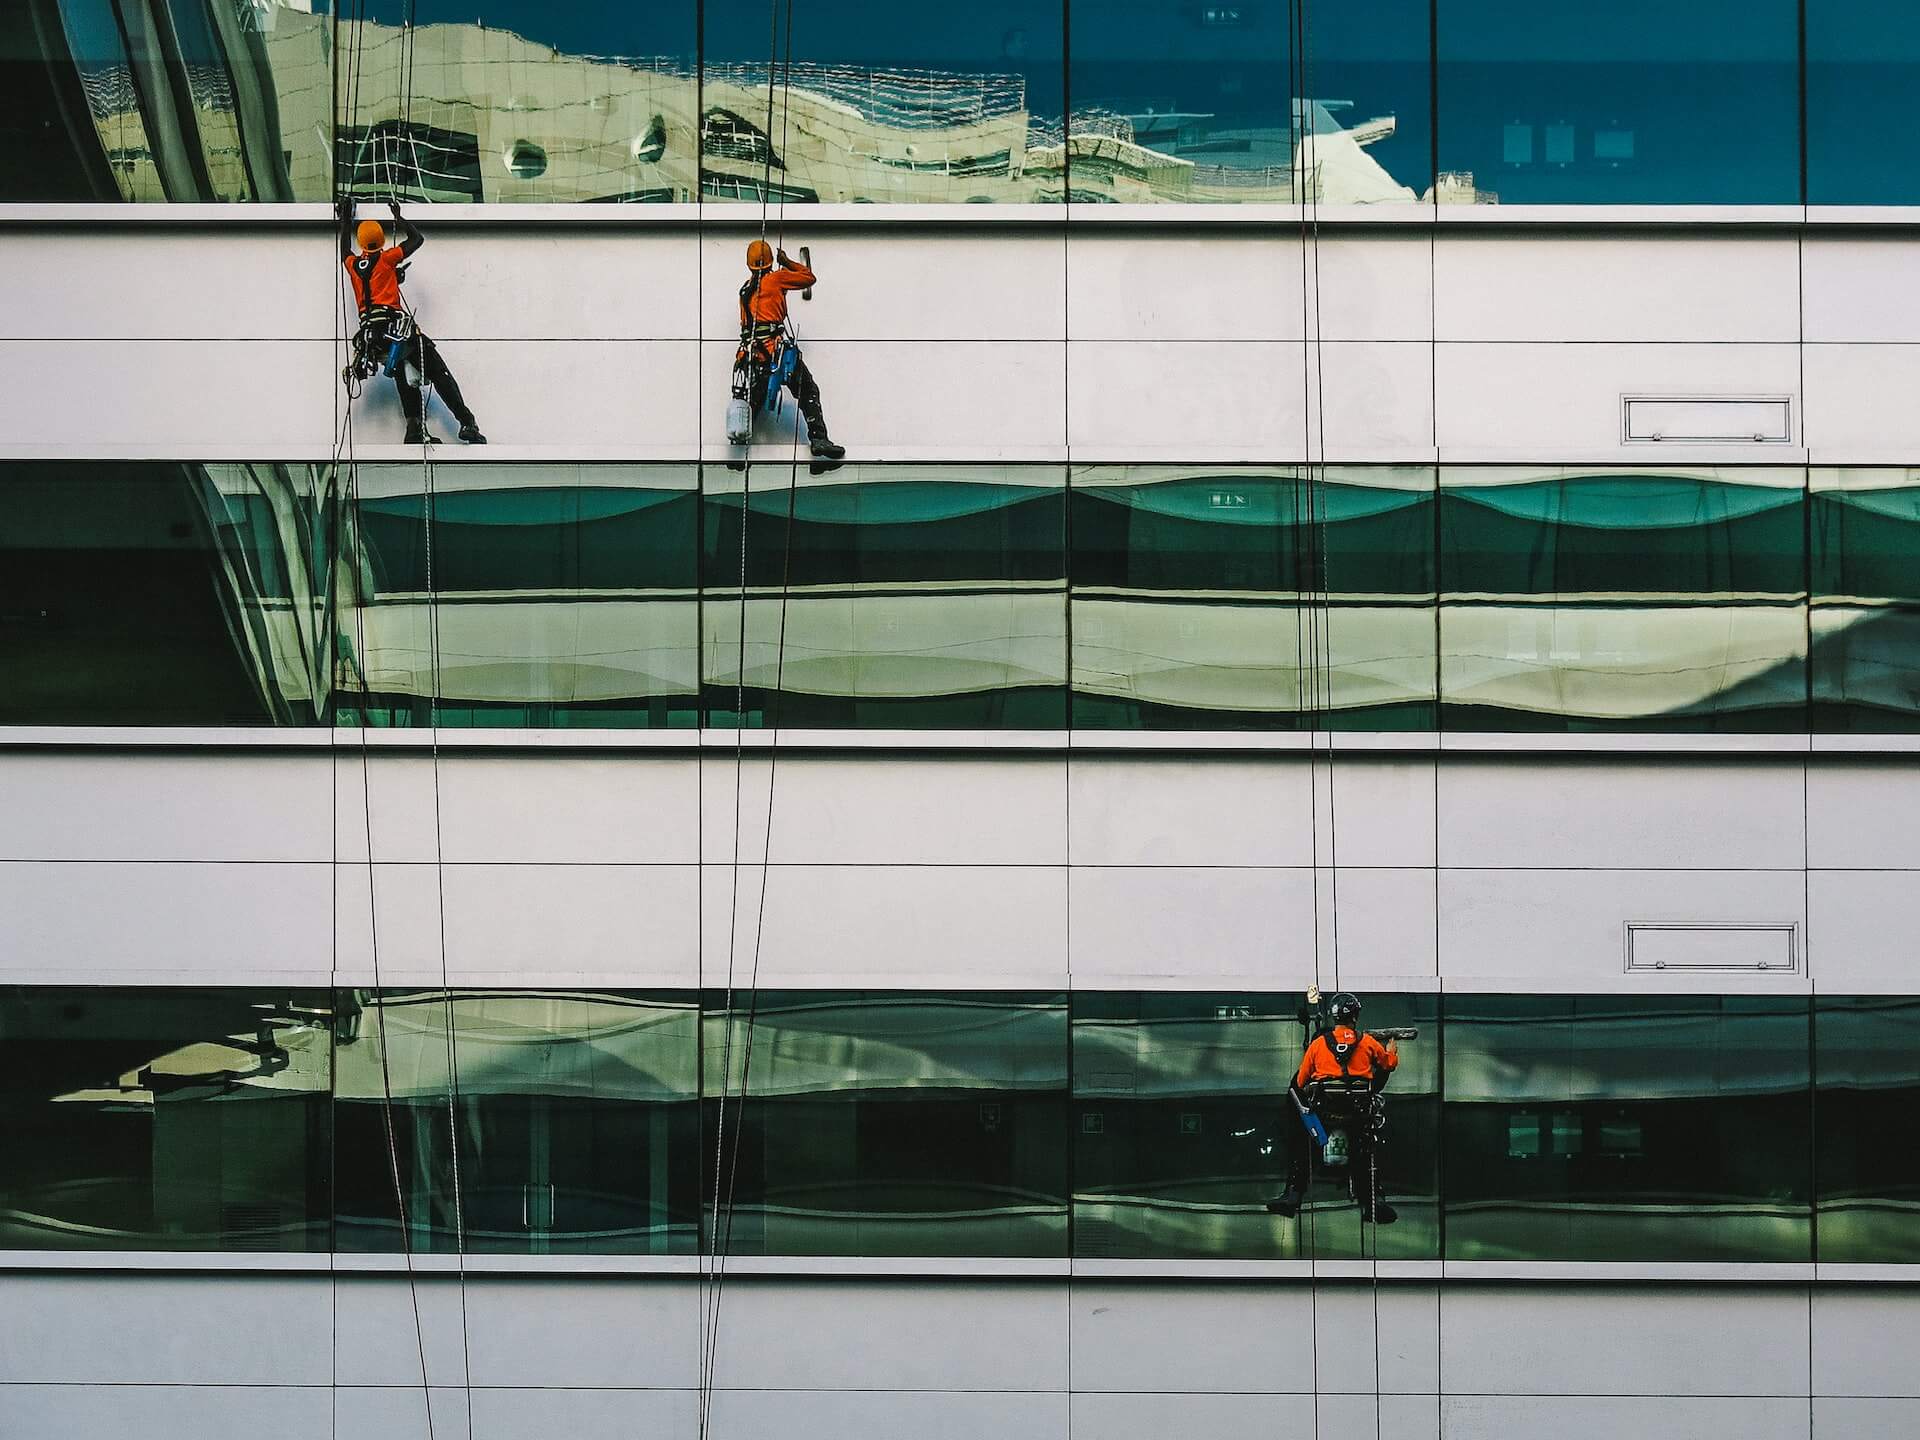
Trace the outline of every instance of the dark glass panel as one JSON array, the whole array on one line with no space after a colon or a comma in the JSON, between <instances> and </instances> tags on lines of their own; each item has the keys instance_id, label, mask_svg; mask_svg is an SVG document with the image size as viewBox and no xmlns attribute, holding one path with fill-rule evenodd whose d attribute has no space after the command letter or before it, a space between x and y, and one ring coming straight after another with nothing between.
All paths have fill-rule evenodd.
<instances>
[{"instance_id":1,"label":"dark glass panel","mask_svg":"<svg viewBox=\"0 0 1920 1440\"><path fill-rule=\"evenodd\" d=\"M709 993L704 1055L709 1178L702 1194L711 1199L714 1155L721 1157L719 1248L726 1253L790 1255L1062 1256L1067 1248L1068 1023L1066 997L1052 994L762 991L753 1002L739 995L730 1017L721 996Z\"/></svg>"},{"instance_id":2,"label":"dark glass panel","mask_svg":"<svg viewBox=\"0 0 1920 1440\"><path fill-rule=\"evenodd\" d=\"M0 987L0 1243L2 1249L317 1251L327 1249L331 1016L326 991L181 988Z\"/></svg>"},{"instance_id":3,"label":"dark glass panel","mask_svg":"<svg viewBox=\"0 0 1920 1440\"><path fill-rule=\"evenodd\" d=\"M363 606L343 591L343 666L336 696L341 723L426 724L430 712L442 725L621 728L693 725L697 715L697 470L690 466L462 466L437 472L430 517L417 466L359 466L353 514L363 562L353 568L369 589Z\"/></svg>"},{"instance_id":4,"label":"dark glass panel","mask_svg":"<svg viewBox=\"0 0 1920 1440\"><path fill-rule=\"evenodd\" d=\"M1811 1259L1809 1006L1805 998L1449 995L1445 1000L1445 1236L1448 1259L1803 1262Z\"/></svg>"},{"instance_id":5,"label":"dark glass panel","mask_svg":"<svg viewBox=\"0 0 1920 1440\"><path fill-rule=\"evenodd\" d=\"M1441 723L1459 729L1801 730L1805 725L1806 643L1804 474L1799 469L1726 469L1689 472L1544 470L1460 467L1441 471Z\"/></svg>"},{"instance_id":6,"label":"dark glass panel","mask_svg":"<svg viewBox=\"0 0 1920 1440\"><path fill-rule=\"evenodd\" d=\"M1415 203L1432 195L1429 0L1386 0L1366 5L1308 3L1303 66L1293 4L1196 4L1183 0L1094 0L1072 6L1070 79L1073 113L1068 149L1072 200L1078 202ZM1295 183L1303 173L1314 181L1304 188Z\"/></svg>"},{"instance_id":7,"label":"dark glass panel","mask_svg":"<svg viewBox=\"0 0 1920 1440\"><path fill-rule=\"evenodd\" d=\"M1920 12L1907 0L1806 0L1807 175L1809 205L1912 205L1920 202L1920 130L1913 124L1913 96L1920 81Z\"/></svg>"},{"instance_id":8,"label":"dark glass panel","mask_svg":"<svg viewBox=\"0 0 1920 1440\"><path fill-rule=\"evenodd\" d=\"M0 467L0 675L0 724L246 724L315 722L327 659L325 504L318 492L325 476L309 466L14 462Z\"/></svg>"},{"instance_id":9,"label":"dark glass panel","mask_svg":"<svg viewBox=\"0 0 1920 1440\"><path fill-rule=\"evenodd\" d=\"M151 161L138 153L123 158L119 171L111 167L104 148L110 142L95 125L96 76L125 58L117 34L94 36L91 25L70 39L59 0L16 0L0 9L0 202L98 202L122 199L121 178L131 187L152 183Z\"/></svg>"},{"instance_id":10,"label":"dark glass panel","mask_svg":"<svg viewBox=\"0 0 1920 1440\"><path fill-rule=\"evenodd\" d=\"M1284 1189L1290 1153L1311 1143L1286 1093L1308 1038L1304 1000L1300 994L1077 992L1073 997L1074 1253L1079 1258L1350 1258L1377 1253L1382 1257L1431 1258L1438 1255L1437 1148L1439 1045L1436 998L1392 993L1365 997L1368 1026L1418 1025L1423 1035L1401 1046L1402 1062L1387 1090L1389 1123L1378 1154L1380 1190L1399 1212L1395 1224L1364 1228L1341 1169L1316 1166L1309 1205L1291 1221L1266 1212L1265 1203Z\"/></svg>"},{"instance_id":11,"label":"dark glass panel","mask_svg":"<svg viewBox=\"0 0 1920 1440\"><path fill-rule=\"evenodd\" d=\"M1509 204L1799 204L1800 192L1798 0L1618 0L1609 4L1544 5L1521 0L1437 0L1439 159L1441 172L1469 176L1480 200Z\"/></svg>"},{"instance_id":12,"label":"dark glass panel","mask_svg":"<svg viewBox=\"0 0 1920 1440\"><path fill-rule=\"evenodd\" d=\"M700 143L700 189L707 200L935 203L1057 201L1063 198L1060 145L1063 111L1064 6L1057 0L982 0L957 6L877 6L862 0L811 0L775 9L776 34L770 34L769 7L758 0L707 0L702 9L704 32ZM769 61L777 55L778 74L769 105Z\"/></svg>"},{"instance_id":13,"label":"dark glass panel","mask_svg":"<svg viewBox=\"0 0 1920 1440\"><path fill-rule=\"evenodd\" d=\"M771 463L743 472L708 468L704 536L704 674L709 724L731 725L742 708L747 724L798 727L1058 728L1065 723L1066 635L1063 472L1059 467L851 466L819 478ZM741 691L742 601L740 586L742 493L750 493L745 540L747 575L744 696Z\"/></svg>"},{"instance_id":14,"label":"dark glass panel","mask_svg":"<svg viewBox=\"0 0 1920 1440\"><path fill-rule=\"evenodd\" d=\"M417 1252L690 1254L696 1243L698 1017L692 995L530 992L341 991L336 1090L338 1247L350 1251L394 1251L403 1247L395 1184L404 1200L407 1248Z\"/></svg>"},{"instance_id":15,"label":"dark glass panel","mask_svg":"<svg viewBox=\"0 0 1920 1440\"><path fill-rule=\"evenodd\" d=\"M1818 1260L1831 1263L1920 1264L1920 998L1891 996L1822 997L1815 1004L1815 1047L1818 1222Z\"/></svg>"},{"instance_id":16,"label":"dark glass panel","mask_svg":"<svg viewBox=\"0 0 1920 1440\"><path fill-rule=\"evenodd\" d=\"M1812 471L1810 491L1813 725L1818 730L1881 732L1920 730L1920 566L1920 473L1903 469L1848 468Z\"/></svg>"},{"instance_id":17,"label":"dark glass panel","mask_svg":"<svg viewBox=\"0 0 1920 1440\"><path fill-rule=\"evenodd\" d=\"M1086 728L1431 728L1434 721L1433 471L1429 468L1347 467L1316 473L1311 486L1292 470L1107 466L1077 469L1072 478L1073 724Z\"/></svg>"}]
</instances>

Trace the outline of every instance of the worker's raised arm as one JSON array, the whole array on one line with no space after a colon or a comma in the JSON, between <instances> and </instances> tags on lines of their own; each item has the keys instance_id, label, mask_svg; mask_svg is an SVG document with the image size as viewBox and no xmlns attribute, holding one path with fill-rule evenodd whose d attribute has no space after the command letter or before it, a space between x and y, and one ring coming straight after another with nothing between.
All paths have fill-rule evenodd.
<instances>
[{"instance_id":1,"label":"worker's raised arm","mask_svg":"<svg viewBox=\"0 0 1920 1440\"><path fill-rule=\"evenodd\" d=\"M410 258L425 244L425 237L409 220L404 217L397 202L390 202L389 206L392 217L403 236L399 248L403 258Z\"/></svg>"},{"instance_id":2,"label":"worker's raised arm","mask_svg":"<svg viewBox=\"0 0 1920 1440\"><path fill-rule=\"evenodd\" d=\"M776 256L781 270L777 272L781 286L786 289L807 288L817 283L815 274L810 267L789 257L784 250L780 250Z\"/></svg>"},{"instance_id":3,"label":"worker's raised arm","mask_svg":"<svg viewBox=\"0 0 1920 1440\"><path fill-rule=\"evenodd\" d=\"M355 205L351 198L343 197L336 203L336 216L338 224L340 251L343 260L351 258L354 248Z\"/></svg>"}]
</instances>

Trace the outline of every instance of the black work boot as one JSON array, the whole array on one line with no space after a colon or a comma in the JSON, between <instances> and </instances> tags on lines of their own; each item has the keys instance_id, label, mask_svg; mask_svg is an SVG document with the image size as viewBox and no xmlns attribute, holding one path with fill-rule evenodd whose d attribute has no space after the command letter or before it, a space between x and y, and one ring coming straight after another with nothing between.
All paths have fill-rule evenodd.
<instances>
[{"instance_id":1,"label":"black work boot","mask_svg":"<svg viewBox=\"0 0 1920 1440\"><path fill-rule=\"evenodd\" d=\"M1376 1200L1370 1209L1363 1209L1363 1215L1365 1219L1377 1225L1393 1224L1398 1218L1398 1211L1384 1200Z\"/></svg>"},{"instance_id":2,"label":"black work boot","mask_svg":"<svg viewBox=\"0 0 1920 1440\"><path fill-rule=\"evenodd\" d=\"M1290 1187L1280 1195L1266 1202L1265 1209L1270 1213L1292 1219L1298 1214L1302 1201L1302 1197L1299 1191Z\"/></svg>"},{"instance_id":3,"label":"black work boot","mask_svg":"<svg viewBox=\"0 0 1920 1440\"><path fill-rule=\"evenodd\" d=\"M458 432L458 439L467 445L484 445L488 443L486 438L473 420L469 420L462 424Z\"/></svg>"},{"instance_id":4,"label":"black work boot","mask_svg":"<svg viewBox=\"0 0 1920 1440\"><path fill-rule=\"evenodd\" d=\"M407 426L403 443L407 445L430 445L438 443L427 430L423 421L410 421Z\"/></svg>"},{"instance_id":5,"label":"black work boot","mask_svg":"<svg viewBox=\"0 0 1920 1440\"><path fill-rule=\"evenodd\" d=\"M845 458L845 448L833 442L823 427L809 435L810 453L817 458L838 461Z\"/></svg>"}]
</instances>

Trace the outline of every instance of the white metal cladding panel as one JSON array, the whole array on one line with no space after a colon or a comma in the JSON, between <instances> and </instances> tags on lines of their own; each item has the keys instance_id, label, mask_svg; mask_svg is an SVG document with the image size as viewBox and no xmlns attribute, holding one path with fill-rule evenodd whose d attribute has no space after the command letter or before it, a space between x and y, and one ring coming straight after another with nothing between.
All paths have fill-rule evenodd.
<instances>
[{"instance_id":1,"label":"white metal cladding panel","mask_svg":"<svg viewBox=\"0 0 1920 1440\"><path fill-rule=\"evenodd\" d=\"M1275 989L1302 988L1315 977L1313 873L1304 869L1075 867L1070 873L1072 909L1070 971L1078 988L1206 988L1213 983Z\"/></svg>"},{"instance_id":2,"label":"white metal cladding panel","mask_svg":"<svg viewBox=\"0 0 1920 1440\"><path fill-rule=\"evenodd\" d=\"M1070 237L1067 256L1068 315L1072 339L1090 342L1165 341L1294 341L1315 334L1326 340L1427 341L1432 336L1431 239L1424 234L1352 233L1304 241L1307 279L1302 278L1303 241L1297 233L1176 235L1079 231ZM1316 260L1319 284L1311 283Z\"/></svg>"},{"instance_id":3,"label":"white metal cladding panel","mask_svg":"<svg viewBox=\"0 0 1920 1440\"><path fill-rule=\"evenodd\" d=\"M1850 1440L1909 1440L1920 1431L1920 1399L1815 1398L1812 1409L1812 1433L1817 1437L1831 1436L1846 1437Z\"/></svg>"},{"instance_id":4,"label":"white metal cladding panel","mask_svg":"<svg viewBox=\"0 0 1920 1440\"><path fill-rule=\"evenodd\" d=\"M0 1432L11 1437L61 1437L65 1440L106 1440L110 1437L139 1435L144 1440L200 1440L209 1435L271 1434L278 1440L336 1440L334 1408L330 1391L324 1384L303 1388L263 1385L230 1386L106 1383L108 1384L0 1385ZM402 1428L372 1432L396 1440L411 1433ZM417 1390L409 1397L416 1412L421 1408Z\"/></svg>"},{"instance_id":5,"label":"white metal cladding panel","mask_svg":"<svg viewBox=\"0 0 1920 1440\"><path fill-rule=\"evenodd\" d=\"M1815 1393L1828 1396L1898 1399L1907 1402L1905 1413L1911 1414L1920 1400L1920 1375L1912 1364L1915 1292L1906 1288L1821 1287L1813 1298L1813 1369ZM1920 1434L1920 1430L1908 1430L1902 1434Z\"/></svg>"},{"instance_id":6,"label":"white metal cladding panel","mask_svg":"<svg viewBox=\"0 0 1920 1440\"><path fill-rule=\"evenodd\" d=\"M1510 1440L1514 1437L1552 1435L1558 1440L1613 1440L1626 1433L1640 1440L1714 1440L1738 1435L1743 1440L1810 1440L1809 1403L1805 1398L1705 1397L1610 1397L1588 1394L1535 1397L1492 1394L1471 1396L1450 1395L1443 1400L1442 1428L1449 1440ZM1558 1337L1571 1348L1579 1344L1571 1333Z\"/></svg>"},{"instance_id":7,"label":"white metal cladding panel","mask_svg":"<svg viewBox=\"0 0 1920 1440\"><path fill-rule=\"evenodd\" d=\"M1575 345L1554 342L1498 343L1442 341L1436 349L1434 381L1438 440L1444 460L1450 451L1568 463L1609 460L1629 464L1668 464L1647 447L1624 444L1621 429L1621 397L1647 394L1799 396L1801 349L1793 343L1753 344L1598 343ZM1697 448L1732 461L1763 461L1782 454L1782 447L1749 443Z\"/></svg>"},{"instance_id":8,"label":"white metal cladding panel","mask_svg":"<svg viewBox=\"0 0 1920 1440\"><path fill-rule=\"evenodd\" d=\"M698 762L690 756L671 753L621 756L474 756L442 758L440 769L441 831L446 860L514 864L537 862L560 864L691 864L696 861L700 828Z\"/></svg>"},{"instance_id":9,"label":"white metal cladding panel","mask_svg":"<svg viewBox=\"0 0 1920 1440\"><path fill-rule=\"evenodd\" d=\"M1804 861L1803 768L1793 763L1721 761L1691 764L1568 759L1545 771L1533 764L1499 761L1446 763L1439 774L1440 856L1448 866L1533 868L1592 867L1699 869L1798 869Z\"/></svg>"},{"instance_id":10,"label":"white metal cladding panel","mask_svg":"<svg viewBox=\"0 0 1920 1440\"><path fill-rule=\"evenodd\" d=\"M792 323L811 356L811 341L1061 341L1067 336L1066 237L1003 232L972 238L939 233L847 229L787 239L786 248L796 260L800 243L809 244L818 281L811 302L796 295L789 301ZM739 292L748 275L743 255L754 231L708 234L701 245L701 320L704 336L734 338L738 332ZM916 377L897 375L886 388L904 402L913 389L941 390L937 368Z\"/></svg>"},{"instance_id":11,"label":"white metal cladding panel","mask_svg":"<svg viewBox=\"0 0 1920 1440\"><path fill-rule=\"evenodd\" d=\"M330 756L293 754L117 754L110 752L0 754L0 860L328 861L331 857Z\"/></svg>"},{"instance_id":12,"label":"white metal cladding panel","mask_svg":"<svg viewBox=\"0 0 1920 1440\"><path fill-rule=\"evenodd\" d=\"M1804 893L1799 874L1753 871L1443 869L1439 876L1439 970L1449 984L1484 990L1644 990L1650 993L1752 989L1805 993L1805 977L1796 973L1717 977L1710 985L1701 976L1676 972L1642 972L1625 978L1625 930L1629 922L1701 925L1775 924L1805 927Z\"/></svg>"},{"instance_id":13,"label":"white metal cladding panel","mask_svg":"<svg viewBox=\"0 0 1920 1440\"><path fill-rule=\"evenodd\" d=\"M1310 806L1314 788L1307 763L1292 759L1142 755L1137 757L1076 757L1064 768L1069 787L1069 851L1073 864L1086 866L1311 865L1314 853Z\"/></svg>"},{"instance_id":14,"label":"white metal cladding panel","mask_svg":"<svg viewBox=\"0 0 1920 1440\"><path fill-rule=\"evenodd\" d=\"M1805 435L1815 463L1901 465L1908 463L1920 445L1920 407L1911 402L1920 384L1920 346L1908 344L1810 344L1804 348L1805 396Z\"/></svg>"},{"instance_id":15,"label":"white metal cladding panel","mask_svg":"<svg viewBox=\"0 0 1920 1440\"><path fill-rule=\"evenodd\" d=\"M1695 235L1673 238L1644 235L1538 237L1519 233L1490 234L1454 232L1436 237L1434 290L1437 334L1440 341L1637 342L1795 342L1799 339L1798 242L1794 236Z\"/></svg>"},{"instance_id":16,"label":"white metal cladding panel","mask_svg":"<svg viewBox=\"0 0 1920 1440\"><path fill-rule=\"evenodd\" d=\"M1809 873L1807 951L1809 970L1819 990L1829 993L1920 994L1920 887L1909 870L1829 871Z\"/></svg>"},{"instance_id":17,"label":"white metal cladding panel","mask_svg":"<svg viewBox=\"0 0 1920 1440\"><path fill-rule=\"evenodd\" d=\"M918 1440L1065 1440L1070 1402L1066 1392L913 1391L868 1387L891 1378L892 1367L881 1358L860 1390L784 1389L718 1390L714 1396L708 1433L716 1440L763 1440L772 1435L787 1440L847 1440L858 1437L911 1436Z\"/></svg>"},{"instance_id":18,"label":"white metal cladding panel","mask_svg":"<svg viewBox=\"0 0 1920 1440\"><path fill-rule=\"evenodd\" d=\"M1838 235L1809 234L1804 241L1804 291L1806 340L1816 342L1920 343L1920 256L1906 234L1854 234Z\"/></svg>"},{"instance_id":19,"label":"white metal cladding panel","mask_svg":"<svg viewBox=\"0 0 1920 1440\"><path fill-rule=\"evenodd\" d=\"M1578 1289L1492 1284L1448 1289L1443 1305L1441 1371L1447 1391L1452 1395L1512 1396L1787 1397L1807 1395L1809 1342L1806 1290L1771 1288L1740 1292L1736 1316L1724 1293L1701 1287L1672 1286L1653 1298L1645 1290L1612 1286ZM1505 1435L1528 1432L1525 1426L1484 1432ZM1746 1433L1738 1427L1713 1433ZM1801 1399L1802 1435L1806 1407Z\"/></svg>"},{"instance_id":20,"label":"white metal cladding panel","mask_svg":"<svg viewBox=\"0 0 1920 1440\"><path fill-rule=\"evenodd\" d=\"M1847 760L1811 767L1807 780L1809 863L1817 868L1905 870L1920 869L1920 804L1911 803L1904 794L1920 779L1920 768L1910 761L1887 758Z\"/></svg>"}]
</instances>

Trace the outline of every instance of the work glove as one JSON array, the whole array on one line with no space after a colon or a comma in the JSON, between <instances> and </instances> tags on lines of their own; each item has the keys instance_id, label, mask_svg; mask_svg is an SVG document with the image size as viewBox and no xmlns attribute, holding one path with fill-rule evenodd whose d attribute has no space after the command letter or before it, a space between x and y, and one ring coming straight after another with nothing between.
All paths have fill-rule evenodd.
<instances>
[{"instance_id":1,"label":"work glove","mask_svg":"<svg viewBox=\"0 0 1920 1440\"><path fill-rule=\"evenodd\" d=\"M792 262L783 248L776 251L776 258L779 265L784 268L792 268Z\"/></svg>"},{"instance_id":2,"label":"work glove","mask_svg":"<svg viewBox=\"0 0 1920 1440\"><path fill-rule=\"evenodd\" d=\"M336 201L335 212L338 223L343 226L350 226L354 220L356 207L352 197L343 196Z\"/></svg>"},{"instance_id":3,"label":"work glove","mask_svg":"<svg viewBox=\"0 0 1920 1440\"><path fill-rule=\"evenodd\" d=\"M393 220L399 225L402 221L401 209L397 200L389 200L388 205Z\"/></svg>"}]
</instances>

